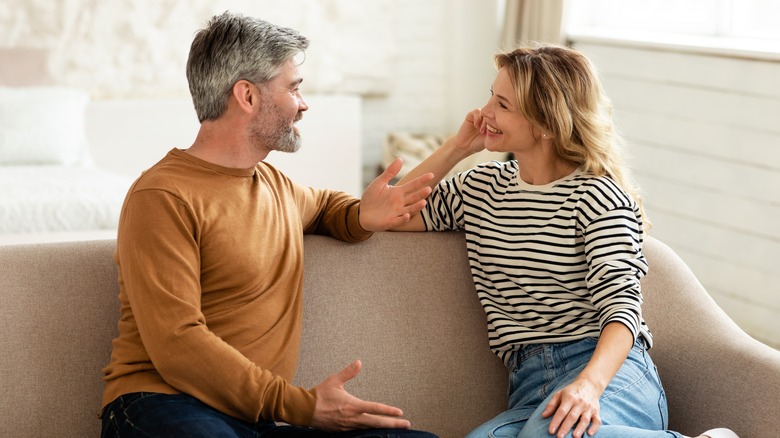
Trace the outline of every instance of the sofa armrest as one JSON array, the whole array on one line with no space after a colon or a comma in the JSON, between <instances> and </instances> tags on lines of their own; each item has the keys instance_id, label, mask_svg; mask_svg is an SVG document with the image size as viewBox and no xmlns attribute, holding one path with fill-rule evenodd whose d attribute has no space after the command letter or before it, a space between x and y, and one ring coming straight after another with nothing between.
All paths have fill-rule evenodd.
<instances>
[{"instance_id":1,"label":"sofa armrest","mask_svg":"<svg viewBox=\"0 0 780 438\"><path fill-rule=\"evenodd\" d=\"M644 308L645 318L654 336L655 346L650 352L656 363L667 394L670 416L670 428L685 434L695 434L714 427L729 427L742 437L775 437L780 425L780 352L753 339L737 326L712 299L685 263L668 246L651 237L645 242L645 254L650 265L650 274L643 280Z\"/></svg>"}]
</instances>

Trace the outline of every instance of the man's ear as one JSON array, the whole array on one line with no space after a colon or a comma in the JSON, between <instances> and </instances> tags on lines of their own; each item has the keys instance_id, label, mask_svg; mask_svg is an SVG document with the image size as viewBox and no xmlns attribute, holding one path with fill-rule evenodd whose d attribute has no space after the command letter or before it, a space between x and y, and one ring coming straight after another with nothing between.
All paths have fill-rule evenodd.
<instances>
[{"instance_id":1,"label":"man's ear","mask_svg":"<svg viewBox=\"0 0 780 438\"><path fill-rule=\"evenodd\" d=\"M248 81L244 80L239 80L233 85L232 94L239 108L246 113L251 113L253 110L253 106L259 103L258 97L260 96L255 94L261 92L255 85Z\"/></svg>"}]
</instances>

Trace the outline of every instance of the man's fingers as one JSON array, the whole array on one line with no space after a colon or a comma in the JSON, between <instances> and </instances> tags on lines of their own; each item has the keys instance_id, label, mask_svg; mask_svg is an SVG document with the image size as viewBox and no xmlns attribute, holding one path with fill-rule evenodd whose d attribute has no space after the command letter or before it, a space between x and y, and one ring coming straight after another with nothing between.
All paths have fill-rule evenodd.
<instances>
[{"instance_id":1,"label":"man's fingers","mask_svg":"<svg viewBox=\"0 0 780 438\"><path fill-rule=\"evenodd\" d=\"M400 418L367 414L365 414L358 417L357 422L350 428L355 429L365 429L369 428L376 429L411 429L411 423L407 420Z\"/></svg>"},{"instance_id":2,"label":"man's fingers","mask_svg":"<svg viewBox=\"0 0 780 438\"><path fill-rule=\"evenodd\" d=\"M399 417L403 416L403 411L399 408L381 403L366 401L358 399L359 400L356 404L356 409L363 414L391 417Z\"/></svg>"},{"instance_id":3,"label":"man's fingers","mask_svg":"<svg viewBox=\"0 0 780 438\"><path fill-rule=\"evenodd\" d=\"M414 214L419 212L424 209L427 203L426 199L421 199L414 203L405 207L398 211L397 215L395 217L387 219L386 224L386 229L391 229L399 226L409 222Z\"/></svg>"},{"instance_id":4,"label":"man's fingers","mask_svg":"<svg viewBox=\"0 0 780 438\"><path fill-rule=\"evenodd\" d=\"M345 415L341 424L344 430L372 428L390 428L407 429L411 427L410 421L401 418L403 414L402 410L398 408L380 403L361 400L353 397L351 404L340 412Z\"/></svg>"},{"instance_id":5,"label":"man's fingers","mask_svg":"<svg viewBox=\"0 0 780 438\"><path fill-rule=\"evenodd\" d=\"M428 184L434 177L433 173L426 173L406 183L393 187L396 189L400 189L403 195L405 204L408 205L413 204L428 197L432 191L432 189Z\"/></svg>"},{"instance_id":6,"label":"man's fingers","mask_svg":"<svg viewBox=\"0 0 780 438\"><path fill-rule=\"evenodd\" d=\"M356 410L361 413L353 419L355 422L355 427L366 428L395 428L406 429L411 427L410 422L402 418L404 412L399 408L380 403L361 400L358 399L355 406Z\"/></svg>"},{"instance_id":7,"label":"man's fingers","mask_svg":"<svg viewBox=\"0 0 780 438\"><path fill-rule=\"evenodd\" d=\"M347 382L357 376L360 372L362 368L362 363L360 360L356 360L340 371L331 377L334 378L339 382L339 386L343 386Z\"/></svg>"},{"instance_id":8,"label":"man's fingers","mask_svg":"<svg viewBox=\"0 0 780 438\"><path fill-rule=\"evenodd\" d=\"M428 172L412 180L401 185L407 193L417 191L428 186L428 184L434 177L434 173Z\"/></svg>"},{"instance_id":9,"label":"man's fingers","mask_svg":"<svg viewBox=\"0 0 780 438\"><path fill-rule=\"evenodd\" d=\"M361 360L356 360L342 370L332 375L316 387L317 395L314 412L310 425L314 428L329 431L341 431L370 428L395 428L402 429L411 427L409 421L402 418L403 414L401 409L380 403L362 400L349 394L344 388L345 383L357 376L362 368Z\"/></svg>"},{"instance_id":10,"label":"man's fingers","mask_svg":"<svg viewBox=\"0 0 780 438\"><path fill-rule=\"evenodd\" d=\"M403 160L400 158L396 158L382 173L376 180L382 183L382 185L388 185L393 178L399 173L403 166Z\"/></svg>"},{"instance_id":11,"label":"man's fingers","mask_svg":"<svg viewBox=\"0 0 780 438\"><path fill-rule=\"evenodd\" d=\"M411 193L406 194L404 198L404 203L408 206L413 206L413 204L417 204L418 202L423 201L428 198L428 197L433 190L429 187L425 187L421 189Z\"/></svg>"}]
</instances>

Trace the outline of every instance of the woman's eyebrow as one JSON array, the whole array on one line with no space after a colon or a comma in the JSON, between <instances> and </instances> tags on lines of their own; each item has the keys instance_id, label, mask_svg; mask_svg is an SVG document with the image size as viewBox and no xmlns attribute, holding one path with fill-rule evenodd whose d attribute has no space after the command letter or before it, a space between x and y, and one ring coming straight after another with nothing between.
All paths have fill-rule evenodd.
<instances>
[{"instance_id":1,"label":"woman's eyebrow","mask_svg":"<svg viewBox=\"0 0 780 438\"><path fill-rule=\"evenodd\" d=\"M499 100L508 105L509 104L512 102L507 98L500 94L493 93L495 94L493 95L499 99Z\"/></svg>"}]
</instances>

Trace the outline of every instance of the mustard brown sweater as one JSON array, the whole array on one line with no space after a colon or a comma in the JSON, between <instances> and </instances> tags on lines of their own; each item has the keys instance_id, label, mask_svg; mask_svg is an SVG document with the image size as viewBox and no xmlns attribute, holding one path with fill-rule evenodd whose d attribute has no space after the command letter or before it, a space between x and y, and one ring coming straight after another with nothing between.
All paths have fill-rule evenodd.
<instances>
[{"instance_id":1,"label":"mustard brown sweater","mask_svg":"<svg viewBox=\"0 0 780 438\"><path fill-rule=\"evenodd\" d=\"M121 213L115 258L119 271L120 319L109 365L104 368L104 406L122 394L134 392L186 393L229 415L251 422L266 418L304 426L311 422L316 398L316 392L291 385L297 365L301 334L304 233L326 234L348 242L362 241L372 235L360 227L358 219L359 200L344 193L298 186L273 167L263 162L250 169L229 169L200 160L176 148L143 175L131 186Z\"/></svg>"}]
</instances>

